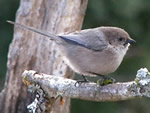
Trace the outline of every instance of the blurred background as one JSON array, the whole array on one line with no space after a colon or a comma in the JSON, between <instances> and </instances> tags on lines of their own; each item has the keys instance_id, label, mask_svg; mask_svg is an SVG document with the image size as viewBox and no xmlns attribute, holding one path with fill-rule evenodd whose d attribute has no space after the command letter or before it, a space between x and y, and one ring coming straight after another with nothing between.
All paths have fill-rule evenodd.
<instances>
[{"instance_id":1,"label":"blurred background","mask_svg":"<svg viewBox=\"0 0 150 113\"><path fill-rule=\"evenodd\" d=\"M119 68L115 73L111 74L117 81L122 82L134 80L136 73L139 68L145 67L149 69L150 63L150 56L149 58L150 52L150 0L118 0L116 3L116 0L89 0L88 6L83 26L83 29L88 28L92 28L102 26L113 26L120 27L124 29L129 33L132 38L136 40L136 43L131 46L124 60ZM149 105L150 105L150 98L139 98L137 99L133 99L125 101L115 102L92 102L75 99L72 99L71 104L71 113L149 113L150 111ZM19 5L19 0L0 0L0 56L0 91L3 87L6 73L7 55L10 43L13 37L13 26L6 23L6 20L15 20L16 11Z\"/></svg>"}]
</instances>

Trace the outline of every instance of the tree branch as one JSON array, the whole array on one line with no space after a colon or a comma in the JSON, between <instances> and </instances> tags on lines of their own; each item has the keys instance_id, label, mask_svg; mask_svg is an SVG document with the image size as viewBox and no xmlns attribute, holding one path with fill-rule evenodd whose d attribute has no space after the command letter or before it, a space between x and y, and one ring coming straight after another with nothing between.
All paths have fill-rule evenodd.
<instances>
[{"instance_id":1,"label":"tree branch","mask_svg":"<svg viewBox=\"0 0 150 113\"><path fill-rule=\"evenodd\" d=\"M124 100L136 97L147 96L145 97L150 97L150 75L147 69L146 68L138 70L135 81L128 82L124 83L119 83L111 84L103 86L100 86L95 83L86 83L75 86L76 81L74 80L69 79L61 77L54 76L48 75L42 73L38 73L35 71L29 70L31 71L24 71L24 73L22 75L24 81L28 86L32 86L36 84L41 87L46 94L47 94L48 98L54 97L55 98L59 96L75 98L87 100L96 101L115 101ZM33 89L32 87L31 90Z\"/></svg>"}]
</instances>

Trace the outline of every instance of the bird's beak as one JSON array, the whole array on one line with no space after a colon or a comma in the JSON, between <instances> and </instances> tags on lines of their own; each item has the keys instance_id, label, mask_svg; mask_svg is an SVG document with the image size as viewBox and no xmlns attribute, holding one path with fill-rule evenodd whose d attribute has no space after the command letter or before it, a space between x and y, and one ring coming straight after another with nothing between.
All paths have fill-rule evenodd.
<instances>
[{"instance_id":1,"label":"bird's beak","mask_svg":"<svg viewBox=\"0 0 150 113\"><path fill-rule=\"evenodd\" d=\"M132 39L128 39L126 42L127 45L127 43L131 44L136 42L136 41Z\"/></svg>"},{"instance_id":2,"label":"bird's beak","mask_svg":"<svg viewBox=\"0 0 150 113\"><path fill-rule=\"evenodd\" d=\"M136 42L136 41L132 39L129 39L125 41L124 45L129 44L127 43L131 44Z\"/></svg>"},{"instance_id":3,"label":"bird's beak","mask_svg":"<svg viewBox=\"0 0 150 113\"><path fill-rule=\"evenodd\" d=\"M127 43L131 43L130 44L137 42L136 41L132 39L128 39L127 42Z\"/></svg>"}]
</instances>

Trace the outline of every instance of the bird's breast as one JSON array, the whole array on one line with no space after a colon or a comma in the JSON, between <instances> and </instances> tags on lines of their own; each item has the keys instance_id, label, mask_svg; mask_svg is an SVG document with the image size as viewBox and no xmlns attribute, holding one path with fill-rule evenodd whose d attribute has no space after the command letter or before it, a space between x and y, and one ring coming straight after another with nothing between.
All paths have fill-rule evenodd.
<instances>
[{"instance_id":1,"label":"bird's breast","mask_svg":"<svg viewBox=\"0 0 150 113\"><path fill-rule=\"evenodd\" d=\"M89 50L85 48L78 47L74 47L71 52L68 51L71 51L66 49L66 47L64 51L63 49L63 54L65 62L76 72L80 74L88 75L91 76L91 74L89 72L97 73L103 75L105 75L114 72L119 66L123 58L124 54L121 54L120 56L119 52L114 51L113 52L111 48L105 49L105 50L100 52L96 51Z\"/></svg>"}]
</instances>

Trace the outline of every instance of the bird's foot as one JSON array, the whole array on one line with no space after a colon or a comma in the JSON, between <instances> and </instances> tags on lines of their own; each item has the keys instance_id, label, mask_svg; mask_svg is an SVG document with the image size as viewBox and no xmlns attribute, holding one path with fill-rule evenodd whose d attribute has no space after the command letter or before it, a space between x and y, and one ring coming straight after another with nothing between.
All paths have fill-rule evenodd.
<instances>
[{"instance_id":1,"label":"bird's foot","mask_svg":"<svg viewBox=\"0 0 150 113\"><path fill-rule=\"evenodd\" d=\"M111 77L108 77L104 76L104 77L98 80L97 79L97 84L101 86L108 85L106 84L111 84L115 83L115 79Z\"/></svg>"},{"instance_id":2,"label":"bird's foot","mask_svg":"<svg viewBox=\"0 0 150 113\"><path fill-rule=\"evenodd\" d=\"M77 80L75 84L76 87L78 83L80 85L83 83L88 83L90 81L83 75L82 74L83 80Z\"/></svg>"}]
</instances>

